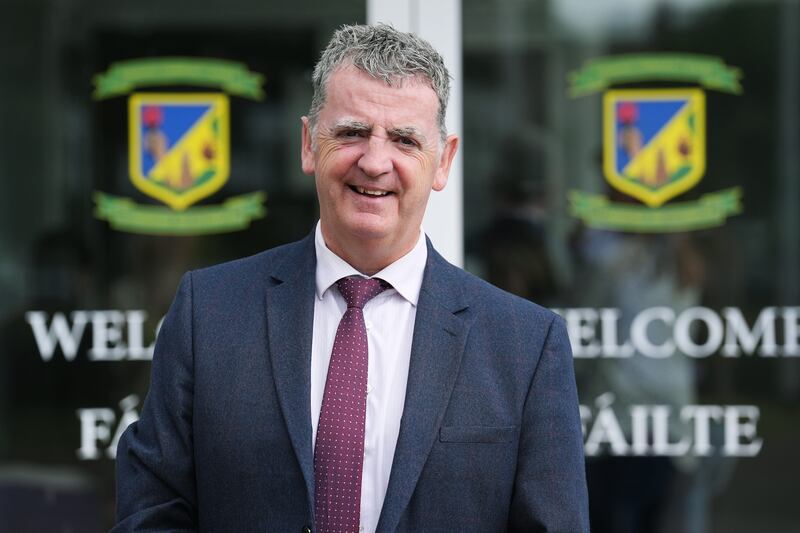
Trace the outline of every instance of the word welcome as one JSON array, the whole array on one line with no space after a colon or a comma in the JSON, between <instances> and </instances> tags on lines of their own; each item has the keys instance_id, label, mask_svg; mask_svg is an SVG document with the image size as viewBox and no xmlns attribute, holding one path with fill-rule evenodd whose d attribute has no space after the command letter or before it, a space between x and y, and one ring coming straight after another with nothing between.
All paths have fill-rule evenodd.
<instances>
[{"instance_id":1,"label":"word welcome","mask_svg":"<svg viewBox=\"0 0 800 533\"><path fill-rule=\"evenodd\" d=\"M753 356L772 357L800 357L800 307L765 307L750 326L741 310L735 307L722 308L721 313L706 307L690 307L679 312L669 307L660 306L643 309L633 317L623 317L621 311L615 308L581 308L555 309L565 320L575 358L626 358L638 354L652 358L666 358L681 353L692 358L703 358L718 353L725 357ZM625 337L620 336L620 323L630 324ZM666 330L666 335L657 333Z\"/></svg>"},{"instance_id":2,"label":"word welcome","mask_svg":"<svg viewBox=\"0 0 800 533\"><path fill-rule=\"evenodd\" d=\"M74 361L88 325L92 328L91 346L87 353L90 361L152 360L155 340L145 346L144 333L144 325L147 319L147 312L140 310L96 310L92 311L82 310L67 314L60 312L53 313L52 317L42 311L31 311L26 313L25 317L33 332L41 359L49 363L58 347L67 361ZM164 318L156 325L154 337L156 336Z\"/></svg>"}]
</instances>

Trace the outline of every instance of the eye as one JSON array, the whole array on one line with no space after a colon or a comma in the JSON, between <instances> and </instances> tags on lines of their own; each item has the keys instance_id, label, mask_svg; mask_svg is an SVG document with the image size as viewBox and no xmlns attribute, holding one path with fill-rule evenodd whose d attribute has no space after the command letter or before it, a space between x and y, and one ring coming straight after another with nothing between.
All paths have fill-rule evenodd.
<instances>
[{"instance_id":1,"label":"eye","mask_svg":"<svg viewBox=\"0 0 800 533\"><path fill-rule=\"evenodd\" d=\"M352 139L355 138L359 138L364 136L364 132L361 130L351 129L347 129L339 132L339 137L348 138Z\"/></svg>"},{"instance_id":2,"label":"eye","mask_svg":"<svg viewBox=\"0 0 800 533\"><path fill-rule=\"evenodd\" d=\"M413 139L409 137L398 137L398 142L403 145L409 147L415 147L417 146L417 142Z\"/></svg>"}]
</instances>

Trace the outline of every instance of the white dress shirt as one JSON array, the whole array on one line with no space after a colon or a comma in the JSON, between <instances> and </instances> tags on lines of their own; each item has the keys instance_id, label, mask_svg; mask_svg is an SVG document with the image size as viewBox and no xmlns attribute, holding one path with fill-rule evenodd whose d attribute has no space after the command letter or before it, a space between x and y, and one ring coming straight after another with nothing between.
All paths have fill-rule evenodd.
<instances>
[{"instance_id":1,"label":"white dress shirt","mask_svg":"<svg viewBox=\"0 0 800 533\"><path fill-rule=\"evenodd\" d=\"M387 281L392 287L368 301L363 310L368 340L368 377L364 456L361 496L361 532L375 533L386 492L398 436L405 397L416 308L427 258L426 242L420 230L420 237L411 251L373 276ZM314 309L310 386L310 397L313 447L315 442L330 358L335 336L340 320L346 309L346 304L335 284L341 278L354 275L366 277L330 250L325 243L318 222L315 235L316 265L316 295Z\"/></svg>"}]
</instances>

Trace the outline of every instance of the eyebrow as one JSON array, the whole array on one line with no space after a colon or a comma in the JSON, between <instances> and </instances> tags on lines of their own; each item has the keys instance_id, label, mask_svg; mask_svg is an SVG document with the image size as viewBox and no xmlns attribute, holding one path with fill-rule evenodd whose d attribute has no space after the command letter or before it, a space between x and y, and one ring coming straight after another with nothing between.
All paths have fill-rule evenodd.
<instances>
[{"instance_id":1,"label":"eyebrow","mask_svg":"<svg viewBox=\"0 0 800 533\"><path fill-rule=\"evenodd\" d=\"M345 119L340 121L333 125L332 130L336 132L339 131L346 130L371 131L372 127L370 125L360 121L349 119Z\"/></svg>"},{"instance_id":2,"label":"eyebrow","mask_svg":"<svg viewBox=\"0 0 800 533\"><path fill-rule=\"evenodd\" d=\"M421 144L425 144L427 139L423 133L413 126L406 127L398 127L387 129L387 135L395 137L407 137L417 139ZM361 121L349 119L344 119L333 125L332 132L338 132L345 130L350 130L368 132L372 132L372 125L366 123Z\"/></svg>"},{"instance_id":3,"label":"eyebrow","mask_svg":"<svg viewBox=\"0 0 800 533\"><path fill-rule=\"evenodd\" d=\"M403 137L407 137L417 139L422 145L426 144L426 138L417 128L413 127L400 127L396 128L390 128L387 132L390 136Z\"/></svg>"}]
</instances>

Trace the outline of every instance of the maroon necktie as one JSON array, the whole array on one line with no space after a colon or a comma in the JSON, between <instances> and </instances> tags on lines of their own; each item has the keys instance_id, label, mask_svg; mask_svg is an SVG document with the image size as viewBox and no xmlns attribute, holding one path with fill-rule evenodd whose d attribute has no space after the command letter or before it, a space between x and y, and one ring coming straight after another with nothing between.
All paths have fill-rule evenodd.
<instances>
[{"instance_id":1,"label":"maroon necktie","mask_svg":"<svg viewBox=\"0 0 800 533\"><path fill-rule=\"evenodd\" d=\"M360 521L360 507L364 446L368 364L368 343L362 308L369 300L387 288L386 282L375 278L348 277L338 281L337 285L347 304L347 308L339 323L332 350L317 431L314 459L315 491L315 510L317 529L320 533L358 533Z\"/></svg>"}]
</instances>

